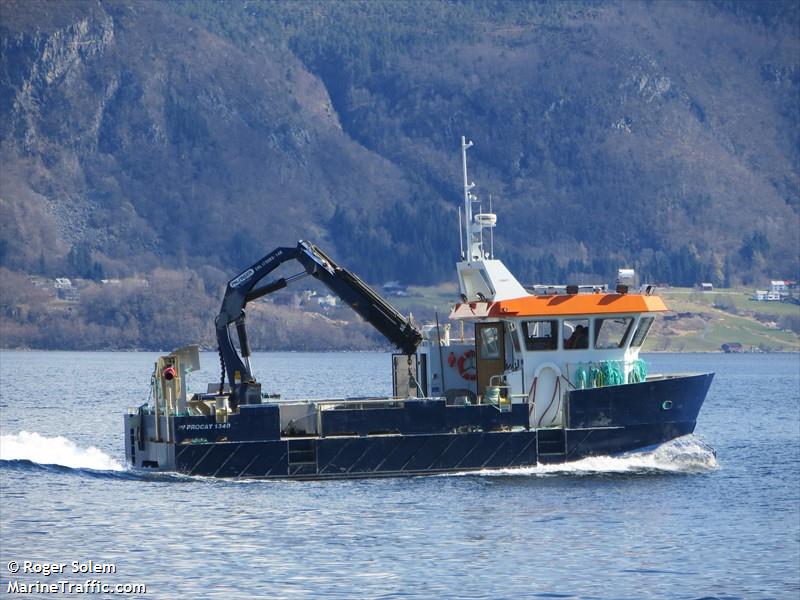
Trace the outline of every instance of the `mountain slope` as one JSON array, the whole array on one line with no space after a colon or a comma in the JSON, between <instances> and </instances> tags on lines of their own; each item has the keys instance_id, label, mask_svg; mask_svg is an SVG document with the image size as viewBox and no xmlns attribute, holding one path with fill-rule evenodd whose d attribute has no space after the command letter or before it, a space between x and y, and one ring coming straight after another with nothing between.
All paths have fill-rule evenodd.
<instances>
[{"instance_id":1,"label":"mountain slope","mask_svg":"<svg viewBox=\"0 0 800 600\"><path fill-rule=\"evenodd\" d=\"M452 278L452 262L457 259L456 214L460 196L459 136L474 139L470 168L484 202L491 192L499 220L495 249L523 281L607 281L621 264L635 266L644 280L690 285L705 279L719 285L798 277L800 191L800 12L791 2L600 3L430 2L133 3L93 1L6 0L0 7L0 264L18 273L91 277L147 276L159 268L192 271L214 298L225 279L272 248L310 238L369 281L435 283Z\"/></svg>"}]
</instances>

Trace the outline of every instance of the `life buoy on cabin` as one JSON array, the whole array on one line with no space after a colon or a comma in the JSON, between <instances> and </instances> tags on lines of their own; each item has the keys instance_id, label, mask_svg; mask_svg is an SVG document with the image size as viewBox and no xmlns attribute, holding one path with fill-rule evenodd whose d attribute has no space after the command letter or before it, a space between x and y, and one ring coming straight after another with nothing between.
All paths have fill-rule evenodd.
<instances>
[{"instance_id":1,"label":"life buoy on cabin","mask_svg":"<svg viewBox=\"0 0 800 600\"><path fill-rule=\"evenodd\" d=\"M470 381L475 381L477 378L477 370L475 357L476 353L474 349L466 351L459 357L457 364L458 370L463 379Z\"/></svg>"}]
</instances>

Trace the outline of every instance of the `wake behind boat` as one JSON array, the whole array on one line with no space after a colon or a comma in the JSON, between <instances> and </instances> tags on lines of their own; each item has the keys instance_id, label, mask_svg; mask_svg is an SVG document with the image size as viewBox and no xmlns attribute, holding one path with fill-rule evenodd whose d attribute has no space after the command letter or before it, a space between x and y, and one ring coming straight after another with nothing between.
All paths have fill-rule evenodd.
<instances>
[{"instance_id":1,"label":"wake behind boat","mask_svg":"<svg viewBox=\"0 0 800 600\"><path fill-rule=\"evenodd\" d=\"M649 374L639 352L658 313L668 310L650 285L633 292L634 272L621 269L613 292L605 285L523 286L493 254L491 235L498 218L474 197L467 173L467 151L472 144L462 137L464 214L459 213L461 255L457 268L461 297L449 316L463 332L456 339L447 325L420 329L366 284L308 241L276 249L229 281L215 326L222 369L220 381L209 384L206 393L188 395L185 383L188 372L200 369L197 347L186 347L158 359L152 376L153 396L149 403L125 415L126 459L136 467L220 477L312 479L412 475L520 467L573 461L592 456L623 453L652 446L692 433L714 374ZM399 349L392 357L393 397L284 401L263 392L252 371L245 319L246 304L310 275L321 281ZM300 273L259 285L273 270L292 260L304 267Z\"/></svg>"}]
</instances>

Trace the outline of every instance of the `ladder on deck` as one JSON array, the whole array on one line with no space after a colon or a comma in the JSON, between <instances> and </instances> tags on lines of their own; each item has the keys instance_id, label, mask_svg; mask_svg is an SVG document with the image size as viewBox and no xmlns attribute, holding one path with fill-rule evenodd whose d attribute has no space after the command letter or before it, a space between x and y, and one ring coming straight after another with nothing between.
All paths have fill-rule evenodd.
<instances>
[{"instance_id":1,"label":"ladder on deck","mask_svg":"<svg viewBox=\"0 0 800 600\"><path fill-rule=\"evenodd\" d=\"M566 459L566 430L563 428L555 428L551 429L541 429L537 430L537 459L539 463L548 464L564 462Z\"/></svg>"}]
</instances>

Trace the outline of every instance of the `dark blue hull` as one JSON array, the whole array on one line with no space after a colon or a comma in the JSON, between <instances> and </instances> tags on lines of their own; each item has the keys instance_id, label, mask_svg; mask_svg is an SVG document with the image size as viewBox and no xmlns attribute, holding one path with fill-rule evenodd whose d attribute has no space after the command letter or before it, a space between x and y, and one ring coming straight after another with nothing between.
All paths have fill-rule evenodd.
<instances>
[{"instance_id":1,"label":"dark blue hull","mask_svg":"<svg viewBox=\"0 0 800 600\"><path fill-rule=\"evenodd\" d=\"M571 391L566 398L563 428L529 429L528 404L515 404L510 412L501 412L493 406L447 406L444 400L408 400L390 408L349 409L321 411L318 435L287 437L280 432L277 405L261 405L231 416L226 424L215 423L211 417L176 417L163 425L169 428L170 439L152 440L153 415L128 416L129 447L128 458L132 464L195 475L236 478L308 479L403 476L519 467L578 460L587 456L616 454L648 447L692 432L713 375L703 374L658 379L638 384Z\"/></svg>"}]
</instances>

